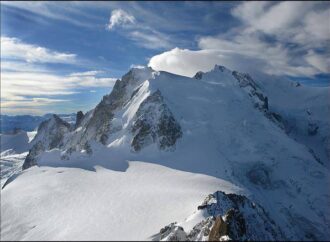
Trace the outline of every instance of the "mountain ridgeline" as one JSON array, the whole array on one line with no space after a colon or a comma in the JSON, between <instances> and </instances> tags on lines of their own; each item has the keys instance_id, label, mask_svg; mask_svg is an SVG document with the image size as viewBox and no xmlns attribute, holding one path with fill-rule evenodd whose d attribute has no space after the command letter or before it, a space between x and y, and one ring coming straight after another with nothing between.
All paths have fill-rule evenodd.
<instances>
[{"instance_id":1,"label":"mountain ridgeline","mask_svg":"<svg viewBox=\"0 0 330 242\"><path fill-rule=\"evenodd\" d=\"M282 80L267 76L255 79L248 74L230 70L217 64L210 72L199 72L191 78L160 71L156 71L149 67L132 69L116 82L111 93L105 96L95 108L85 113L78 112L75 124L69 124L56 115L40 124L36 135L31 143L32 147L24 162L23 170L39 164L47 152L47 158L65 162L79 155L93 159L99 150L108 152L106 157L102 157L105 161L119 158L123 160L147 160L179 170L205 174L226 180L245 190L248 195L228 194L219 191L209 196L197 211L204 219L195 221L195 225L191 231L184 231L178 223L173 223L156 232L158 240L284 240L288 239L301 240L320 240L329 238L330 224L328 213L329 196L319 184L329 184L328 170L330 165L330 122L327 117L330 113L329 104L325 101L328 96L328 89L306 87L288 80Z\"/></svg>"}]
</instances>

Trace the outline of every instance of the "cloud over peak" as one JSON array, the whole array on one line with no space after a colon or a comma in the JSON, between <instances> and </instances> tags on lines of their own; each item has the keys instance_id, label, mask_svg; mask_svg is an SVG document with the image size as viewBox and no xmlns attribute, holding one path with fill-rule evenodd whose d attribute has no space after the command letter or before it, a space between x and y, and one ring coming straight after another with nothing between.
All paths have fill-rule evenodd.
<instances>
[{"instance_id":1,"label":"cloud over peak","mask_svg":"<svg viewBox=\"0 0 330 242\"><path fill-rule=\"evenodd\" d=\"M199 50L174 49L155 56L150 59L149 65L153 68L159 70L171 71L178 74L191 76L198 71L212 68L216 64L222 64L231 68L250 72L255 70L257 65L259 71L269 74L312 77L316 75L330 73L330 7L329 3L315 2L243 2L231 9L231 15L239 21L237 26L216 35L200 36L196 39Z\"/></svg>"}]
</instances>

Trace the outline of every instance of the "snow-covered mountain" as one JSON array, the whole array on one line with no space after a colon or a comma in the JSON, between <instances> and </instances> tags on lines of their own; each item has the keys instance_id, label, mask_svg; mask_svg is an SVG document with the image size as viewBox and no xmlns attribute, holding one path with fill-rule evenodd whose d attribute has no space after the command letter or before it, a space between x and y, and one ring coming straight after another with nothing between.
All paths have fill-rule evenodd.
<instances>
[{"instance_id":1,"label":"snow-covered mountain","mask_svg":"<svg viewBox=\"0 0 330 242\"><path fill-rule=\"evenodd\" d=\"M197 72L194 79L147 68L133 68L116 83L111 93L105 96L96 107L85 114L78 112L75 124L70 124L55 115L40 125L23 166L24 171L6 183L2 191L2 211L1 234L4 239L104 239L205 240L209 239L270 240L324 240L330 237L329 181L330 152L329 148L330 120L329 88L306 87L298 83L263 75L254 77L216 65L210 72Z\"/></svg>"}]
</instances>

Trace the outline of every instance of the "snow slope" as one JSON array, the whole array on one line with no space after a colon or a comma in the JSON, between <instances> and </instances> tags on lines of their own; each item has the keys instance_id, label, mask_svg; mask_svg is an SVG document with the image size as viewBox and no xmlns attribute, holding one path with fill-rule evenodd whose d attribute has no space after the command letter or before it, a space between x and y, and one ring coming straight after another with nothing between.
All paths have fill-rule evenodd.
<instances>
[{"instance_id":1,"label":"snow slope","mask_svg":"<svg viewBox=\"0 0 330 242\"><path fill-rule=\"evenodd\" d=\"M2 210L5 215L1 223L2 237L10 239L150 239L162 228L172 222L183 221L194 211L204 197L216 191L226 191L246 195L248 199L261 205L282 231L277 236L284 240L324 240L330 237L329 183L330 179L324 138L328 138L326 130L330 122L320 110L312 112L319 130L313 135L298 136L286 129L292 124L291 118L295 116L298 123L309 119L300 115L308 104L315 110L320 106L330 110L325 89L304 88L299 91L304 104L294 103L297 91L286 91L286 84L264 79L253 80L250 76L229 70L221 66L216 66L210 72L200 73L193 79L164 72L156 72L150 68L133 69L117 82L111 94L104 97L94 109L86 113L75 128L56 138L56 145L49 150L44 148L29 154L34 163L25 162L26 170L2 190ZM52 125L36 135L35 140L44 140L49 143L59 125ZM205 217L199 216L192 224ZM49 124L58 123L54 118ZM320 159L315 156L324 153ZM90 216L93 222L86 222ZM311 146L316 150L311 153ZM40 167L32 167L35 163ZM311 141L305 140L311 136ZM321 149L315 149L319 144ZM64 221L74 221L69 224Z\"/></svg>"},{"instance_id":2,"label":"snow slope","mask_svg":"<svg viewBox=\"0 0 330 242\"><path fill-rule=\"evenodd\" d=\"M330 114L330 107L329 103L330 99L330 87L312 87L303 85L286 79L266 76L259 74L257 80L263 91L269 98L270 102L269 103L270 110L280 114L284 120L288 135L300 143L308 147L308 148L314 155L318 161L330 167L330 124L329 120Z\"/></svg>"},{"instance_id":3,"label":"snow slope","mask_svg":"<svg viewBox=\"0 0 330 242\"><path fill-rule=\"evenodd\" d=\"M190 211L204 198L204 194L210 192L220 187L226 191L239 191L239 189L225 181L207 176L178 171L161 166L142 162L130 162L126 172L115 171L98 167L95 172L81 169L64 168L34 167L25 171L13 182L7 185L1 192L1 240L147 240L164 225L174 220L180 220L189 215Z\"/></svg>"}]
</instances>

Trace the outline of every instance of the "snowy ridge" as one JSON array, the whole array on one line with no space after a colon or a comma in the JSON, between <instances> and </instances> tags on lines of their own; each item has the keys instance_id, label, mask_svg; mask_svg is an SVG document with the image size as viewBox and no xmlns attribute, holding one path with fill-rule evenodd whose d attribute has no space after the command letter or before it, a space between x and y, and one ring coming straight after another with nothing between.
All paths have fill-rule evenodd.
<instances>
[{"instance_id":1,"label":"snowy ridge","mask_svg":"<svg viewBox=\"0 0 330 242\"><path fill-rule=\"evenodd\" d=\"M240 214L228 212L231 208L238 209L245 221L245 234L239 236L234 233L224 233L222 239L261 239L324 240L330 236L329 192L325 188L330 186L327 150L329 120L324 117L329 111L327 88L321 90L299 86L291 86L290 82L276 82L270 77L255 78L217 65L209 72L198 72L193 79L147 68L132 69L116 83L111 94L105 96L95 108L77 118L78 123L70 126L54 117L35 137L24 167L25 171L3 189L2 193L6 195L4 205L0 206L4 213L6 223L1 225L3 238L30 239L61 239L80 238L81 224L73 223L68 230L60 233L61 227L51 231L46 224L42 225L44 218L25 211L24 217L33 217L31 221L22 218L20 214L15 212L10 204L26 200L31 207L34 202L23 191L22 184L29 183L29 188L36 196L43 191L42 199L47 199L46 180L51 181L51 185L63 199L78 186L81 192L73 194L73 199L79 200L79 196L88 197L90 193L99 198L99 206L105 209L90 217L113 228L112 233L106 233L103 225L97 228L93 222L86 222L91 239L153 239L161 228L175 221L184 221L185 217L189 223L182 222L183 231L175 223L163 230L163 240L175 230L181 236L187 236L199 240L208 239L203 232L211 231L217 220L217 231L213 230L212 235L219 235L222 222L228 222L227 217L240 218ZM243 203L248 207L247 211L233 203L216 213L222 218L211 218L209 213L201 210L190 216L204 196L219 190L222 197L214 203L221 207L228 202L228 196L220 192L244 195ZM26 232L14 233L12 224L19 220ZM73 211L70 216L79 220L82 212L68 204ZM140 223L147 229L139 228L127 234L129 228L136 227L136 223ZM174 191L181 204L176 203L171 196ZM89 200L79 209L85 209L93 203ZM298 94L305 103L293 102ZM55 212L50 215L54 223L58 223ZM134 200L136 204L121 205L125 201ZM104 182L110 186L105 196ZM258 218L251 221L248 214L253 214ZM133 196L125 191L137 189ZM105 208L103 204L112 204L111 208ZM265 222L260 233L255 232ZM29 228L37 224L39 228L35 230ZM164 201L155 199L161 194ZM255 210L250 204L259 204ZM318 104L326 110L323 114ZM173 180L170 186L165 180ZM165 213L157 211L160 206ZM59 176L65 176L65 180L60 180ZM191 191L196 195L190 199ZM151 218L152 214L157 214L157 218ZM182 175L183 180L174 178ZM190 175L194 182L188 182ZM13 195L22 192L18 198ZM137 212L143 207L143 213ZM308 106L310 115L305 110ZM42 205L47 212L47 205ZM283 100L291 102L286 104Z\"/></svg>"},{"instance_id":2,"label":"snowy ridge","mask_svg":"<svg viewBox=\"0 0 330 242\"><path fill-rule=\"evenodd\" d=\"M275 224L261 206L252 202L247 198L245 196L233 194L228 194L219 191L212 194L210 194L192 215L183 222L179 223L172 223L161 230L157 240L168 241L178 240L183 241L219 241L230 240L249 241L262 240L266 241L273 240L285 240L281 231ZM198 223L192 227L191 226L197 219Z\"/></svg>"}]
</instances>

